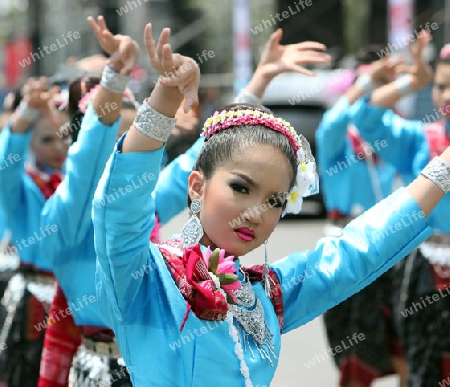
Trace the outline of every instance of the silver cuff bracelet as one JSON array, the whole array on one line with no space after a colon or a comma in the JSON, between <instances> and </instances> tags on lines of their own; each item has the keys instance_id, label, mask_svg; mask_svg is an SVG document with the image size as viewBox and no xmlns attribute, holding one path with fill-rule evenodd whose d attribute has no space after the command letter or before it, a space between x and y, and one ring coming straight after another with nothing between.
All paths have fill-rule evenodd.
<instances>
[{"instance_id":1,"label":"silver cuff bracelet","mask_svg":"<svg viewBox=\"0 0 450 387\"><path fill-rule=\"evenodd\" d=\"M257 97L244 89L242 89L239 93L234 99L234 103L247 103L251 104L260 105L262 104L262 100Z\"/></svg>"},{"instance_id":2,"label":"silver cuff bracelet","mask_svg":"<svg viewBox=\"0 0 450 387\"><path fill-rule=\"evenodd\" d=\"M26 101L22 100L19 105L17 112L17 113L20 118L25 120L31 123L35 123L39 118L40 116L40 111L41 110L30 107Z\"/></svg>"},{"instance_id":3,"label":"silver cuff bracelet","mask_svg":"<svg viewBox=\"0 0 450 387\"><path fill-rule=\"evenodd\" d=\"M450 164L446 163L443 159L439 157L434 157L428 164L424 169L421 174L429 179L445 193L448 193L450 190Z\"/></svg>"},{"instance_id":4,"label":"silver cuff bracelet","mask_svg":"<svg viewBox=\"0 0 450 387\"><path fill-rule=\"evenodd\" d=\"M104 88L114 93L122 94L125 90L127 86L130 76L122 76L109 66L105 66L103 70L100 85Z\"/></svg>"},{"instance_id":5,"label":"silver cuff bracelet","mask_svg":"<svg viewBox=\"0 0 450 387\"><path fill-rule=\"evenodd\" d=\"M148 105L147 101L145 100L139 109L133 124L135 128L145 135L149 137L162 142L166 142L170 135L176 123L177 119L168 117L158 112Z\"/></svg>"},{"instance_id":6,"label":"silver cuff bracelet","mask_svg":"<svg viewBox=\"0 0 450 387\"><path fill-rule=\"evenodd\" d=\"M404 96L409 94L413 92L414 90L411 84L413 79L411 75L412 74L404 74L397 78L395 82L396 88L400 95Z\"/></svg>"},{"instance_id":7,"label":"silver cuff bracelet","mask_svg":"<svg viewBox=\"0 0 450 387\"><path fill-rule=\"evenodd\" d=\"M372 91L376 89L377 87L374 81L373 80L371 75L366 73L359 76L355 83L355 87L356 86L364 92L367 93Z\"/></svg>"}]
</instances>

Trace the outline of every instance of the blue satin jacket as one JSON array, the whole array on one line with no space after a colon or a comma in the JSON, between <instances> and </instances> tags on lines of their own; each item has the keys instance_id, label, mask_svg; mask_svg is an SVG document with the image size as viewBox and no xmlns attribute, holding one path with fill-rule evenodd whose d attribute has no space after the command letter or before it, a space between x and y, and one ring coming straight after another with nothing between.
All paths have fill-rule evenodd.
<instances>
[{"instance_id":1,"label":"blue satin jacket","mask_svg":"<svg viewBox=\"0 0 450 387\"><path fill-rule=\"evenodd\" d=\"M365 140L371 142L386 140L387 147L380 148L379 156L388 162L392 163L402 177L404 182L408 184L418 176L430 160L430 149L426 136L423 122L404 119L396 114L392 110L380 108L369 104L369 96L357 101L351 108L351 120L358 129ZM440 202L429 216L429 224L439 232L450 234L450 195L446 195ZM447 131L449 126L447 122Z\"/></svg>"},{"instance_id":2,"label":"blue satin jacket","mask_svg":"<svg viewBox=\"0 0 450 387\"><path fill-rule=\"evenodd\" d=\"M355 211L368 209L381 199L392 193L395 174L395 168L391 165L383 162L373 165L373 169L369 170L368 161L358 159L347 135L348 128L350 124L350 106L347 97L343 96L338 100L334 106L325 113L316 133L317 158L322 189L327 210L337 210L341 213L348 216L352 215ZM375 144L371 144L376 153L377 149ZM371 179L372 170L374 174ZM375 194L379 191L379 196Z\"/></svg>"},{"instance_id":3,"label":"blue satin jacket","mask_svg":"<svg viewBox=\"0 0 450 387\"><path fill-rule=\"evenodd\" d=\"M102 327L107 325L99 310L96 300L95 279L96 254L94 247L94 232L91 217L93 196L98 183L115 143L119 126L119 121L110 127L103 125L90 105L83 120L78 140L71 149L65 178L51 198L46 203L42 213L41 224L56 224L62 231L46 238L42 246L42 251L50 260L53 271L66 296L75 321L79 325ZM187 207L187 180L204 140L201 137L185 154L181 155L164 169L153 194L159 219L164 224ZM127 185L119 187L100 202L96 202L97 207L112 203L119 198L127 199L131 190L141 190L142 184L154 177L144 171Z\"/></svg>"},{"instance_id":4,"label":"blue satin jacket","mask_svg":"<svg viewBox=\"0 0 450 387\"><path fill-rule=\"evenodd\" d=\"M99 205L105 196L126 185L145 172L158 176L163 148L149 152L124 154L120 153L121 139L109 160L94 197L93 212L97 258L97 295L101 312L115 332L119 347L126 363L130 368L133 385L139 387L224 386L244 386L244 380L241 374L227 323L217 323L199 319L190 310L184 329L180 333L180 327L186 313L186 303L179 291L157 247L148 241L148 236L153 226L154 199L149 193L155 189L156 180L147 181L143 189L134 190L126 197L121 197L105 206ZM421 210L405 189L400 189L348 225L340 238L324 238L318 242L314 251L295 252L272 265L282 285L284 314L284 333L303 325L362 289L390 268L432 234L423 217L418 216ZM276 370L254 350L255 358L247 348L244 355L253 385L269 385ZM274 335L275 353L279 355L281 342L278 321L272 305L259 282L254 282L253 287L264 308L267 323ZM310 268L315 268L315 274L305 277Z\"/></svg>"}]
</instances>

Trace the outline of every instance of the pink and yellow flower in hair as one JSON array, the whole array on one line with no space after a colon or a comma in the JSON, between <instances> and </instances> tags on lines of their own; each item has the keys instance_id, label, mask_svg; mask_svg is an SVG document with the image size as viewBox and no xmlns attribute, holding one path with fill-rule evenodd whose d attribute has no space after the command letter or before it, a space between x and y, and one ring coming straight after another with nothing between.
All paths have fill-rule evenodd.
<instances>
[{"instance_id":1,"label":"pink and yellow flower in hair","mask_svg":"<svg viewBox=\"0 0 450 387\"><path fill-rule=\"evenodd\" d=\"M282 216L287 213L298 214L301 210L304 197L318 193L318 177L315 162L306 139L297 133L290 123L281 118L268 113L250 109L243 109L241 110L216 112L209 118L205 122L202 135L207 139L220 131L233 127L237 127L247 125L260 125L281 133L286 137L297 156L298 164L298 171L295 184L287 198L287 204Z\"/></svg>"}]
</instances>

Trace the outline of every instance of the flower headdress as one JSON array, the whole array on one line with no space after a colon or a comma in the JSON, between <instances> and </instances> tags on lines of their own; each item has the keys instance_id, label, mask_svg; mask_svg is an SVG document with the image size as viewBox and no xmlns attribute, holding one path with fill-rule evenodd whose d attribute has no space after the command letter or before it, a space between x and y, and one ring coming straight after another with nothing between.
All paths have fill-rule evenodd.
<instances>
[{"instance_id":1,"label":"flower headdress","mask_svg":"<svg viewBox=\"0 0 450 387\"><path fill-rule=\"evenodd\" d=\"M83 113L85 113L88 106L91 101L93 101L94 97L99 89L100 85L97 85L94 87L87 93L82 97L78 104L79 110ZM129 88L126 88L123 94L123 102L127 102L132 104L137 109L139 108L139 104L136 100L134 96L134 95Z\"/></svg>"},{"instance_id":2,"label":"flower headdress","mask_svg":"<svg viewBox=\"0 0 450 387\"><path fill-rule=\"evenodd\" d=\"M294 187L292 188L287 197L288 202L284 211L283 216L287 213L298 214L301 210L304 196L305 197L318 193L318 176L316 170L315 160L310 149L309 144L305 138L297 133L290 123L281 118L276 117L272 114L259 111L255 105L255 109L244 109L233 111L228 111L224 110L220 112L216 111L211 117L207 119L204 125L202 134L208 139L219 131L234 127L246 125L261 125L273 130L281 133L287 138L297 157L298 163L298 170Z\"/></svg>"}]
</instances>

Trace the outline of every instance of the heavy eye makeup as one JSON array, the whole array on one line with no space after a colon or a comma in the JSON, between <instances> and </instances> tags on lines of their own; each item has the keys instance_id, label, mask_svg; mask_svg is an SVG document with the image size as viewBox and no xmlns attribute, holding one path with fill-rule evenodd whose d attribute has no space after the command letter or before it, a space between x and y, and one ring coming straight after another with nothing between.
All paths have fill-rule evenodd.
<instances>
[{"instance_id":1,"label":"heavy eye makeup","mask_svg":"<svg viewBox=\"0 0 450 387\"><path fill-rule=\"evenodd\" d=\"M244 194L249 194L249 187L245 184L241 182L237 181L231 181L229 184L229 186L233 191Z\"/></svg>"}]
</instances>

